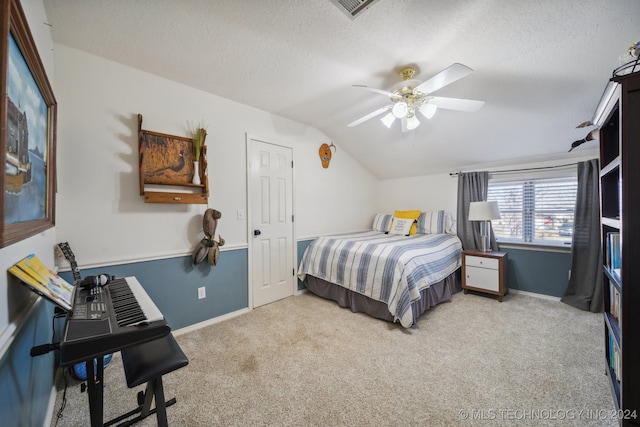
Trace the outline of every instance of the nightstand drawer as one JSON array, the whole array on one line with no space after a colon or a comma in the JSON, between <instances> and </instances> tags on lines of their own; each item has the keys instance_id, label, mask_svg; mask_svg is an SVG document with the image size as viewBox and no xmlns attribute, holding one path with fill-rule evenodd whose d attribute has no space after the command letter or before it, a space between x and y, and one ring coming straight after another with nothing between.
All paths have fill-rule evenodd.
<instances>
[{"instance_id":1,"label":"nightstand drawer","mask_svg":"<svg viewBox=\"0 0 640 427\"><path fill-rule=\"evenodd\" d=\"M480 267L471 266L467 264L465 270L465 286L499 292L499 271L496 264L496 269L492 269ZM480 259L484 261L498 261L489 259L467 256L466 259L468 264L469 258L473 258Z\"/></svg>"},{"instance_id":2,"label":"nightstand drawer","mask_svg":"<svg viewBox=\"0 0 640 427\"><path fill-rule=\"evenodd\" d=\"M467 255L465 257L465 263L467 267L471 266L492 269L498 270L499 266L499 260L494 258L490 258Z\"/></svg>"}]
</instances>

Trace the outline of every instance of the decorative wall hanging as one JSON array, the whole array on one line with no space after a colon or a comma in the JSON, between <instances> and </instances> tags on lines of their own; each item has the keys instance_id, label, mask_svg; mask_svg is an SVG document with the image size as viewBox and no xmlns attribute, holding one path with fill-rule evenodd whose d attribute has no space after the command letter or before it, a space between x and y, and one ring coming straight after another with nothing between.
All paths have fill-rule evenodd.
<instances>
[{"instance_id":1,"label":"decorative wall hanging","mask_svg":"<svg viewBox=\"0 0 640 427\"><path fill-rule=\"evenodd\" d=\"M0 115L0 137L0 156L5 164L0 201L2 216L0 223L0 246L5 247L55 226L56 133L57 104L28 26L26 18L18 0L3 1L0 12L0 31L2 39L0 43L1 61L0 85L4 107Z\"/></svg>"},{"instance_id":2,"label":"decorative wall hanging","mask_svg":"<svg viewBox=\"0 0 640 427\"><path fill-rule=\"evenodd\" d=\"M209 193L208 188L206 147L205 143L206 133L205 129L200 129L200 135L202 139L200 144L199 161L195 160L196 155L194 141L191 137L182 137L144 130L142 128L142 115L138 114L140 195L143 195L146 203L207 204ZM188 187L201 193L153 191L148 191L144 188L146 184L153 185L168 185L176 187ZM196 175L200 183L195 183L194 175Z\"/></svg>"},{"instance_id":3,"label":"decorative wall hanging","mask_svg":"<svg viewBox=\"0 0 640 427\"><path fill-rule=\"evenodd\" d=\"M220 252L219 246L220 247L224 246L225 240L219 235L219 241L215 241L215 233L218 221L222 216L221 212L208 207L203 216L203 230L205 237L197 244L192 256L192 265L194 266L200 264L206 258L208 262L211 266L215 267L219 258Z\"/></svg>"},{"instance_id":4,"label":"decorative wall hanging","mask_svg":"<svg viewBox=\"0 0 640 427\"><path fill-rule=\"evenodd\" d=\"M321 145L319 150L319 154L323 168L328 168L332 157L331 146L336 151L338 150L337 149L333 143L332 141L329 145L325 143Z\"/></svg>"}]
</instances>

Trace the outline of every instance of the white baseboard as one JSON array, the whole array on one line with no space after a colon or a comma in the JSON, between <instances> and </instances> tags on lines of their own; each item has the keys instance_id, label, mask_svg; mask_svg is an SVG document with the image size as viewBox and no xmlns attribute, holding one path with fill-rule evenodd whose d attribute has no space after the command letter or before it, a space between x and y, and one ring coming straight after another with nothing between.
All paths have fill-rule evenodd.
<instances>
[{"instance_id":1,"label":"white baseboard","mask_svg":"<svg viewBox=\"0 0 640 427\"><path fill-rule=\"evenodd\" d=\"M43 427L47 427L51 426L51 422L55 408L56 401L57 395L57 391L54 383L54 385L52 389L48 406L45 418L43 422Z\"/></svg>"},{"instance_id":2,"label":"white baseboard","mask_svg":"<svg viewBox=\"0 0 640 427\"><path fill-rule=\"evenodd\" d=\"M525 291L514 289L509 288L509 293L520 294L533 297L555 301L560 301L560 297L556 297L542 294Z\"/></svg>"},{"instance_id":3,"label":"white baseboard","mask_svg":"<svg viewBox=\"0 0 640 427\"><path fill-rule=\"evenodd\" d=\"M57 396L57 389L56 385L61 375L63 375L63 368L57 368L54 377L54 381L50 395L49 403L48 404L45 418L43 422L43 427L49 427L53 424L51 422L54 414Z\"/></svg>"},{"instance_id":4,"label":"white baseboard","mask_svg":"<svg viewBox=\"0 0 640 427\"><path fill-rule=\"evenodd\" d=\"M197 330L207 326L215 324L238 316L249 312L249 308L245 308L232 312L228 313L224 315L220 316L192 325L172 331L174 336L178 336L179 335Z\"/></svg>"},{"instance_id":5,"label":"white baseboard","mask_svg":"<svg viewBox=\"0 0 640 427\"><path fill-rule=\"evenodd\" d=\"M197 330L207 326L215 324L247 313L250 311L247 307L230 313L207 320L202 322L172 331L173 335L176 336ZM301 290L297 290L293 296L297 296L307 292L307 288Z\"/></svg>"}]
</instances>

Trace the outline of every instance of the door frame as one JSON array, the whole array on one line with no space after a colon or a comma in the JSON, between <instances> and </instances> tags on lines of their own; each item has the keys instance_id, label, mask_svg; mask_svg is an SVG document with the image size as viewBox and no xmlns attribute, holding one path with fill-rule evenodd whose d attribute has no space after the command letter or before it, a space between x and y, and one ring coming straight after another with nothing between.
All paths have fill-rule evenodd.
<instances>
[{"instance_id":1,"label":"door frame","mask_svg":"<svg viewBox=\"0 0 640 427\"><path fill-rule=\"evenodd\" d=\"M252 219L251 186L251 141L255 141L275 146L286 148L291 150L293 165L294 163L295 151L293 146L281 143L275 143L264 138L245 133L246 173L246 229L248 257L248 310L250 311L254 309L253 298L253 251L254 247ZM292 181L291 185L292 197L292 214L294 218L292 222L292 261L294 269L294 275L292 295L296 295L298 286L297 273L297 243L295 218L296 212L295 208L296 204L295 196L296 192L295 179L295 167L292 167Z\"/></svg>"}]
</instances>

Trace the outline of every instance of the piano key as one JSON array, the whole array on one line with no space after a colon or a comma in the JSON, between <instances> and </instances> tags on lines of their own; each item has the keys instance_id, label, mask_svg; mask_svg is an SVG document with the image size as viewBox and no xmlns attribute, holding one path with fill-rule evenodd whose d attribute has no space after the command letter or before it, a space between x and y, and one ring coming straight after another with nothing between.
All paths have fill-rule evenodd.
<instances>
[{"instance_id":1,"label":"piano key","mask_svg":"<svg viewBox=\"0 0 640 427\"><path fill-rule=\"evenodd\" d=\"M164 317L153 301L151 299L142 286L136 278L132 276L126 278L126 282L131 290L135 296L138 303L142 309L146 316L148 322L164 319Z\"/></svg>"}]
</instances>

